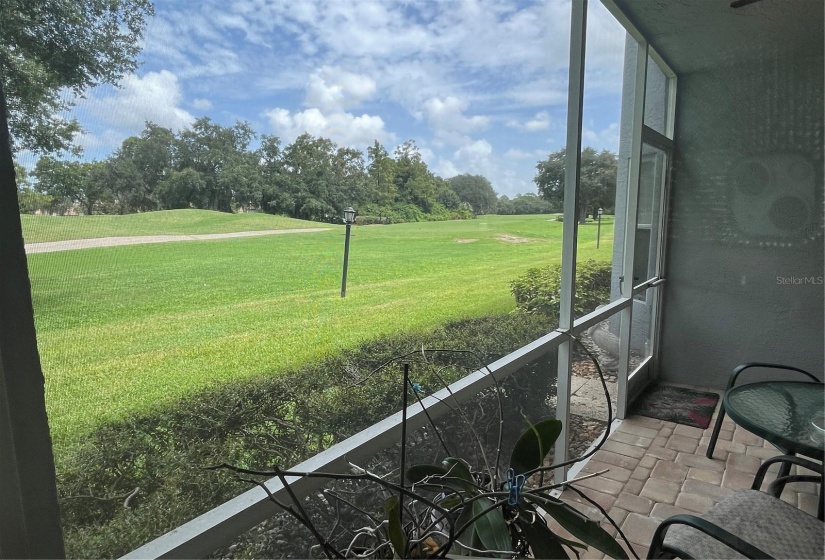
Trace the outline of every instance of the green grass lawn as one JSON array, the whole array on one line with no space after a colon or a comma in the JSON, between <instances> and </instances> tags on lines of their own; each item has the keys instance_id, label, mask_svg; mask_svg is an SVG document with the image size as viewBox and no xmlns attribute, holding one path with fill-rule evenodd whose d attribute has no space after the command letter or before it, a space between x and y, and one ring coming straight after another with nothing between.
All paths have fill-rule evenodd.
<instances>
[{"instance_id":1,"label":"green grass lawn","mask_svg":"<svg viewBox=\"0 0 825 560\"><path fill-rule=\"evenodd\" d=\"M203 210L190 209L186 210L173 210L123 215L64 216L45 216L21 215L25 241L29 243L92 238L153 235L198 234L320 227L324 227L326 224L259 213L231 214Z\"/></svg>"},{"instance_id":2,"label":"green grass lawn","mask_svg":"<svg viewBox=\"0 0 825 560\"><path fill-rule=\"evenodd\" d=\"M347 298L339 298L344 230L341 225L320 233L90 249L29 255L29 262L40 351L45 374L50 421L58 452L100 423L171 402L200 388L231 379L267 375L395 331L425 329L450 320L508 311L515 307L508 283L529 268L559 261L561 253L561 223L548 216L484 216L477 220L354 227L352 234ZM603 222L601 248L595 249L596 225L580 227L579 258L611 259L613 226ZM215 231L228 227L221 219L237 220L235 216L216 214ZM151 230L135 221L130 232Z\"/></svg>"}]
</instances>

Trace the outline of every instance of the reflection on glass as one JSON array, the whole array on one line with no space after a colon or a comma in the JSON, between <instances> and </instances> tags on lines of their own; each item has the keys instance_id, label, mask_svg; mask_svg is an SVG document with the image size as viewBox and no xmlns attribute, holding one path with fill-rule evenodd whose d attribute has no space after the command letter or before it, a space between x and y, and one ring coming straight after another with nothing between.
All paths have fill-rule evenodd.
<instances>
[{"instance_id":1,"label":"reflection on glass","mask_svg":"<svg viewBox=\"0 0 825 560\"><path fill-rule=\"evenodd\" d=\"M608 417L608 408L599 372L600 368L610 396L612 417L615 418L617 409L616 388L619 365L621 312L618 312L579 335L580 344L574 345L573 362L573 379L571 385L571 414L580 417L589 434L591 444L606 427ZM579 449L571 449L571 454L583 452ZM598 364L598 369L593 361L594 357Z\"/></svg>"},{"instance_id":2,"label":"reflection on glass","mask_svg":"<svg viewBox=\"0 0 825 560\"><path fill-rule=\"evenodd\" d=\"M636 285L648 279L656 276L658 267L658 239L660 226L661 208L661 199L667 175L667 157L665 152L647 144L643 144L640 171L637 220L635 235L635 254L633 276L633 284Z\"/></svg>"},{"instance_id":3,"label":"reflection on glass","mask_svg":"<svg viewBox=\"0 0 825 560\"><path fill-rule=\"evenodd\" d=\"M648 358L652 356L653 350L656 324L655 320L656 300L658 287L650 287L638 296L633 309L633 321L631 331L631 351L628 371L633 372Z\"/></svg>"}]
</instances>

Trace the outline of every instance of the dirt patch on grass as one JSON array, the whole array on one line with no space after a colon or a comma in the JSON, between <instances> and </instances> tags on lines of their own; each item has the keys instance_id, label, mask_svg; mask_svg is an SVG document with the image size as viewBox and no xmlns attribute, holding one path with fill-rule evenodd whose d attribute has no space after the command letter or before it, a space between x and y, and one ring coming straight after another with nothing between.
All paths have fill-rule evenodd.
<instances>
[{"instance_id":1,"label":"dirt patch on grass","mask_svg":"<svg viewBox=\"0 0 825 560\"><path fill-rule=\"evenodd\" d=\"M468 243L472 243L478 241L478 239L474 238L459 238L461 239L456 239L456 242L464 244Z\"/></svg>"},{"instance_id":2,"label":"dirt patch on grass","mask_svg":"<svg viewBox=\"0 0 825 560\"><path fill-rule=\"evenodd\" d=\"M527 238L506 234L500 234L496 235L496 239L506 243L529 243L534 241L533 239Z\"/></svg>"}]
</instances>

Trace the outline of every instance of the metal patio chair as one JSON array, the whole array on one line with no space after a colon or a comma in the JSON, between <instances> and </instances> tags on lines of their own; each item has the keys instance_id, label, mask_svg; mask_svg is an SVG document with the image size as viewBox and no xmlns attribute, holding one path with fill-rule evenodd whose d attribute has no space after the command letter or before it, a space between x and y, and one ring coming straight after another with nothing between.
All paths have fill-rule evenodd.
<instances>
[{"instance_id":1,"label":"metal patio chair","mask_svg":"<svg viewBox=\"0 0 825 560\"><path fill-rule=\"evenodd\" d=\"M738 491L713 507L703 515L678 515L668 518L659 525L651 541L648 558L698 558L727 559L746 558L813 559L822 560L825 556L825 523L797 508L768 494L753 489Z\"/></svg>"}]
</instances>

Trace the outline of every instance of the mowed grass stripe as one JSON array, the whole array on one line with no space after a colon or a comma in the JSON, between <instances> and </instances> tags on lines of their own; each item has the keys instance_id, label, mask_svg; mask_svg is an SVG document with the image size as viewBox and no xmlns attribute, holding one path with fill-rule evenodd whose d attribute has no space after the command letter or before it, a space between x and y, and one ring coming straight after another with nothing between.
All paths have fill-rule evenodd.
<instances>
[{"instance_id":1,"label":"mowed grass stripe","mask_svg":"<svg viewBox=\"0 0 825 560\"><path fill-rule=\"evenodd\" d=\"M47 381L47 403L57 448L64 447L98 424L169 403L201 388L228 380L273 374L398 330L424 330L454 319L504 312L515 307L508 284L528 268L559 261L561 225L542 216L512 217L491 216L469 221L353 228L347 298L339 298L344 228L318 234L106 248L29 256L40 348ZM603 227L601 248L595 252L595 230L585 226L579 247L580 257L610 258L612 248ZM500 240L500 235L531 238L526 244Z\"/></svg>"}]
</instances>

